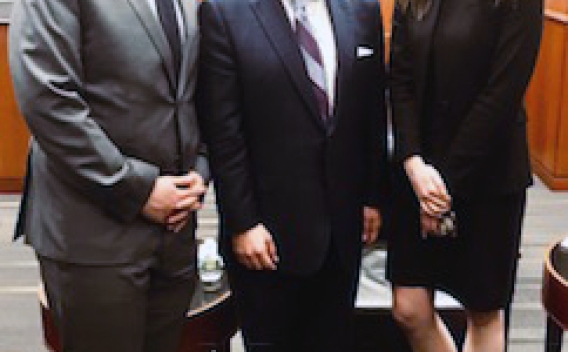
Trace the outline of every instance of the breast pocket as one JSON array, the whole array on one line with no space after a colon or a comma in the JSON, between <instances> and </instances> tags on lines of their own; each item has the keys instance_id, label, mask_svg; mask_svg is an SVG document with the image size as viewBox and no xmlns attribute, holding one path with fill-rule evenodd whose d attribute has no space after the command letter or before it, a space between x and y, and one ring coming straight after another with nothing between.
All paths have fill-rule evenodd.
<instances>
[{"instance_id":1,"label":"breast pocket","mask_svg":"<svg viewBox=\"0 0 568 352\"><path fill-rule=\"evenodd\" d=\"M376 55L374 47L366 45L359 45L358 47L357 45L355 52L355 56L357 60L371 59L374 55Z\"/></svg>"},{"instance_id":2,"label":"breast pocket","mask_svg":"<svg viewBox=\"0 0 568 352\"><path fill-rule=\"evenodd\" d=\"M357 44L354 49L354 62L353 66L354 70L354 76L359 80L363 82L375 76L375 72L374 71L379 69L378 65L379 65L381 54L380 50L376 46L363 43L361 44Z\"/></svg>"}]
</instances>

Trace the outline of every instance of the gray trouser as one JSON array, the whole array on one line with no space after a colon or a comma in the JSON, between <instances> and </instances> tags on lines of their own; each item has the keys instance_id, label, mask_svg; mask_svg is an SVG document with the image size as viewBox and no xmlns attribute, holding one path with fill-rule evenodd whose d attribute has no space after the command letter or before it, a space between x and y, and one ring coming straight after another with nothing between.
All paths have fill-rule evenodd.
<instances>
[{"instance_id":1,"label":"gray trouser","mask_svg":"<svg viewBox=\"0 0 568 352\"><path fill-rule=\"evenodd\" d=\"M60 262L39 256L41 273L46 289L49 305L65 352L177 352L185 317L195 286L195 249L193 244L183 244L172 234L165 234L160 246L153 256L129 264L117 265L84 265Z\"/></svg>"}]
</instances>

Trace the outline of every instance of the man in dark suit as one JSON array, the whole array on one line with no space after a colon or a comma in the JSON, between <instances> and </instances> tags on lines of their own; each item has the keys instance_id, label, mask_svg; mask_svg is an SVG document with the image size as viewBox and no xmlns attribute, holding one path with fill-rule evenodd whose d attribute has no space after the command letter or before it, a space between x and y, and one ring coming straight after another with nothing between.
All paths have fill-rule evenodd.
<instances>
[{"instance_id":1,"label":"man in dark suit","mask_svg":"<svg viewBox=\"0 0 568 352\"><path fill-rule=\"evenodd\" d=\"M198 48L197 5L194 1L150 0L20 0L15 3L10 32L10 62L18 103L33 135L27 181L17 235L24 234L37 253L50 306L65 352L176 352L195 281L194 210L200 208L208 167L201 149L194 108L195 66Z\"/></svg>"},{"instance_id":2,"label":"man in dark suit","mask_svg":"<svg viewBox=\"0 0 568 352\"><path fill-rule=\"evenodd\" d=\"M200 121L207 144L216 187L221 226L221 248L228 264L229 276L241 319L244 339L248 351L351 351L348 330L357 286L362 240L370 242L376 238L381 223L379 209L385 193L386 177L386 119L384 95L385 82L382 25L378 3L374 0L295 1L285 0L213 0L203 3L200 12L202 35L198 97Z\"/></svg>"}]
</instances>

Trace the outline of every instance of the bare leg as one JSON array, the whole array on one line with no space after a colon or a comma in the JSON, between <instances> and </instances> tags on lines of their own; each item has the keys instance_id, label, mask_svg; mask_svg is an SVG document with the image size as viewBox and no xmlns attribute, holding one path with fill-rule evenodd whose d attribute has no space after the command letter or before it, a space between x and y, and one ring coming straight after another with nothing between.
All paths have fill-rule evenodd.
<instances>
[{"instance_id":1,"label":"bare leg","mask_svg":"<svg viewBox=\"0 0 568 352\"><path fill-rule=\"evenodd\" d=\"M476 312L468 311L468 327L463 352L501 352L505 351L505 327L504 314L502 310L487 312Z\"/></svg>"},{"instance_id":2,"label":"bare leg","mask_svg":"<svg viewBox=\"0 0 568 352\"><path fill-rule=\"evenodd\" d=\"M457 352L455 344L447 328L435 310L433 300L433 293L429 290L422 288L394 287L393 291L394 301L393 313L396 320L405 332L414 352Z\"/></svg>"}]
</instances>

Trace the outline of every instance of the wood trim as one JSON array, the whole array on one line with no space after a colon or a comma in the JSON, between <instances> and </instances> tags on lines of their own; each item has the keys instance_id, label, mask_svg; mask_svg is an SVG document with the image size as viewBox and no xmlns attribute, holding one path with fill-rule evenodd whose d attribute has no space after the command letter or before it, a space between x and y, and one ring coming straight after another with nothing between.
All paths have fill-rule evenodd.
<instances>
[{"instance_id":1,"label":"wood trim","mask_svg":"<svg viewBox=\"0 0 568 352\"><path fill-rule=\"evenodd\" d=\"M10 178L4 177L6 178L0 178L0 193L19 193L22 191L23 187L23 182L24 184L23 178Z\"/></svg>"},{"instance_id":2,"label":"wood trim","mask_svg":"<svg viewBox=\"0 0 568 352\"><path fill-rule=\"evenodd\" d=\"M548 19L560 22L564 24L568 24L568 14L550 9L545 9L544 14L546 19Z\"/></svg>"},{"instance_id":3,"label":"wood trim","mask_svg":"<svg viewBox=\"0 0 568 352\"><path fill-rule=\"evenodd\" d=\"M218 297L210 302L197 309L191 310L188 311L186 315L189 319L205 314L209 311L213 309L231 298L231 291L226 291Z\"/></svg>"},{"instance_id":4,"label":"wood trim","mask_svg":"<svg viewBox=\"0 0 568 352\"><path fill-rule=\"evenodd\" d=\"M560 177L556 176L537 159L533 157L532 160L532 167L535 174L552 190L559 191L568 190L568 177Z\"/></svg>"}]
</instances>

